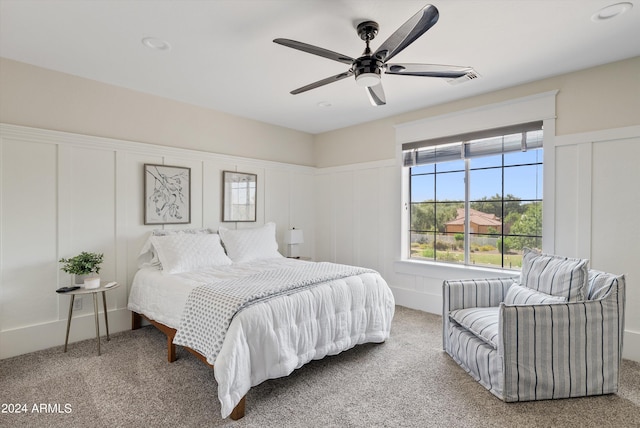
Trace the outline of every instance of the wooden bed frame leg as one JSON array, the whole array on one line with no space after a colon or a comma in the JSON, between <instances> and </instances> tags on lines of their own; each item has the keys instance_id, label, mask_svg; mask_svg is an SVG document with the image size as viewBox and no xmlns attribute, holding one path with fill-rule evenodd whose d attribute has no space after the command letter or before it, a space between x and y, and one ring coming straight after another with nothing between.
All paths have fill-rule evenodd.
<instances>
[{"instance_id":1,"label":"wooden bed frame leg","mask_svg":"<svg viewBox=\"0 0 640 428\"><path fill-rule=\"evenodd\" d=\"M142 319L145 318L146 319L159 330L166 335L167 339L167 358L170 363L177 361L176 346L172 343L176 333L176 330L150 319L145 316L138 313L132 311L132 330L138 329L142 327Z\"/></svg>"},{"instance_id":2,"label":"wooden bed frame leg","mask_svg":"<svg viewBox=\"0 0 640 428\"><path fill-rule=\"evenodd\" d=\"M131 329L134 330L141 328L142 318L138 313L134 312L132 312L132 325Z\"/></svg>"},{"instance_id":3,"label":"wooden bed frame leg","mask_svg":"<svg viewBox=\"0 0 640 428\"><path fill-rule=\"evenodd\" d=\"M142 327L142 320L143 318L147 320L160 331L166 335L167 339L167 354L168 362L171 363L177 361L176 346L173 341L177 331L163 324L148 318L145 316L132 311L132 331ZM233 420L239 420L245 416L245 408L246 396L243 396L242 398L234 408L229 417ZM193 354L210 367L213 368L213 365L209 364L204 356L195 350L185 347L185 349Z\"/></svg>"},{"instance_id":4,"label":"wooden bed frame leg","mask_svg":"<svg viewBox=\"0 0 640 428\"><path fill-rule=\"evenodd\" d=\"M233 420L238 420L244 417L245 415L245 408L246 396L244 396L235 407L232 411L229 417Z\"/></svg>"},{"instance_id":5,"label":"wooden bed frame leg","mask_svg":"<svg viewBox=\"0 0 640 428\"><path fill-rule=\"evenodd\" d=\"M169 363L175 362L177 358L176 355L176 346L173 342L173 335L167 335L167 347L168 355L167 353L168 361Z\"/></svg>"}]
</instances>

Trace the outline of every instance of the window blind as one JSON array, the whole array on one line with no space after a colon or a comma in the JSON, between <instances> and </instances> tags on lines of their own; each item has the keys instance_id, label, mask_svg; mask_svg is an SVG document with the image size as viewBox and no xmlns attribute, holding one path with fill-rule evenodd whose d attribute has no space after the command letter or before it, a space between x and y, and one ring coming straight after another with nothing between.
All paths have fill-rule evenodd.
<instances>
[{"instance_id":1,"label":"window blind","mask_svg":"<svg viewBox=\"0 0 640 428\"><path fill-rule=\"evenodd\" d=\"M542 121L523 124L446 137L403 144L403 165L408 167L469 158L486 156L517 151L523 151L542 147L543 138L542 127Z\"/></svg>"}]
</instances>

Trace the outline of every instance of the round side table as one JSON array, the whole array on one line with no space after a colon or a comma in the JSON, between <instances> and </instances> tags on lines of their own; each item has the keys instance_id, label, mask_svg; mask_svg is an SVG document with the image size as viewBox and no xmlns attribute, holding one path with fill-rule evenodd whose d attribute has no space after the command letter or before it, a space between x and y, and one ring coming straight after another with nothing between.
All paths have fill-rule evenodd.
<instances>
[{"instance_id":1,"label":"round side table","mask_svg":"<svg viewBox=\"0 0 640 428\"><path fill-rule=\"evenodd\" d=\"M107 341L110 341L108 322L108 316L106 298L106 292L120 287L118 283L109 287L104 287L111 282L101 282L100 287L91 289L82 288L60 294L71 295L69 310L66 333L65 339L64 352L67 352L67 347L71 322L75 297L77 295L84 295L91 294L93 297L97 346L98 355L100 355L100 341L98 309L98 293L102 294L106 334Z\"/></svg>"}]
</instances>

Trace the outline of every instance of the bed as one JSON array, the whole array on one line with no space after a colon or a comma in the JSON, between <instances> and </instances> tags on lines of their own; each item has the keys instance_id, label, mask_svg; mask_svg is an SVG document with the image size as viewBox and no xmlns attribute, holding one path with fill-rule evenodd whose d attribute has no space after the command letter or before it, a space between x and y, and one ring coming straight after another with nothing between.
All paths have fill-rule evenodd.
<instances>
[{"instance_id":1,"label":"bed","mask_svg":"<svg viewBox=\"0 0 640 428\"><path fill-rule=\"evenodd\" d=\"M318 263L286 258L278 254L274 223L268 223L261 227L239 230L219 229L217 234L208 229L162 230L154 231L142 250L140 268L133 279L128 306L132 313L132 329L140 328L144 317L167 336L167 358L172 363L176 358L176 345L182 346L212 368L218 385L218 394L223 418L239 419L244 416L245 396L250 388L266 380L286 376L310 361L337 354L363 343L381 343L388 339L395 306L393 295L383 278L375 271L358 267L328 263Z\"/></svg>"}]
</instances>

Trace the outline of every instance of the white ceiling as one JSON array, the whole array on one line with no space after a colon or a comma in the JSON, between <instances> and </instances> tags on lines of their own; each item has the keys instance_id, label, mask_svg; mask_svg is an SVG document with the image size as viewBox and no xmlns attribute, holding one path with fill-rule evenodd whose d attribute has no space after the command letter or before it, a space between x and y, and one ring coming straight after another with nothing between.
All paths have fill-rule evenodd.
<instances>
[{"instance_id":1,"label":"white ceiling","mask_svg":"<svg viewBox=\"0 0 640 428\"><path fill-rule=\"evenodd\" d=\"M482 77L456 86L436 78L384 75L382 80L387 100L386 106L372 107L364 91L351 77L298 95L288 94L291 90L347 70L348 65L274 44L273 38L290 38L354 57L360 56L364 47L354 28L362 20L376 20L381 30L372 44L373 50L429 1L425 0L170 0L0 0L0 56L127 88L311 133L319 133L548 77L640 55L640 0L628 0L634 8L615 18L593 23L591 16L600 9L620 0L431 0L441 13L438 23L391 61L472 66ZM140 40L151 35L169 42L171 50L162 51L146 48ZM331 103L331 107L318 107L321 102Z\"/></svg>"}]
</instances>

